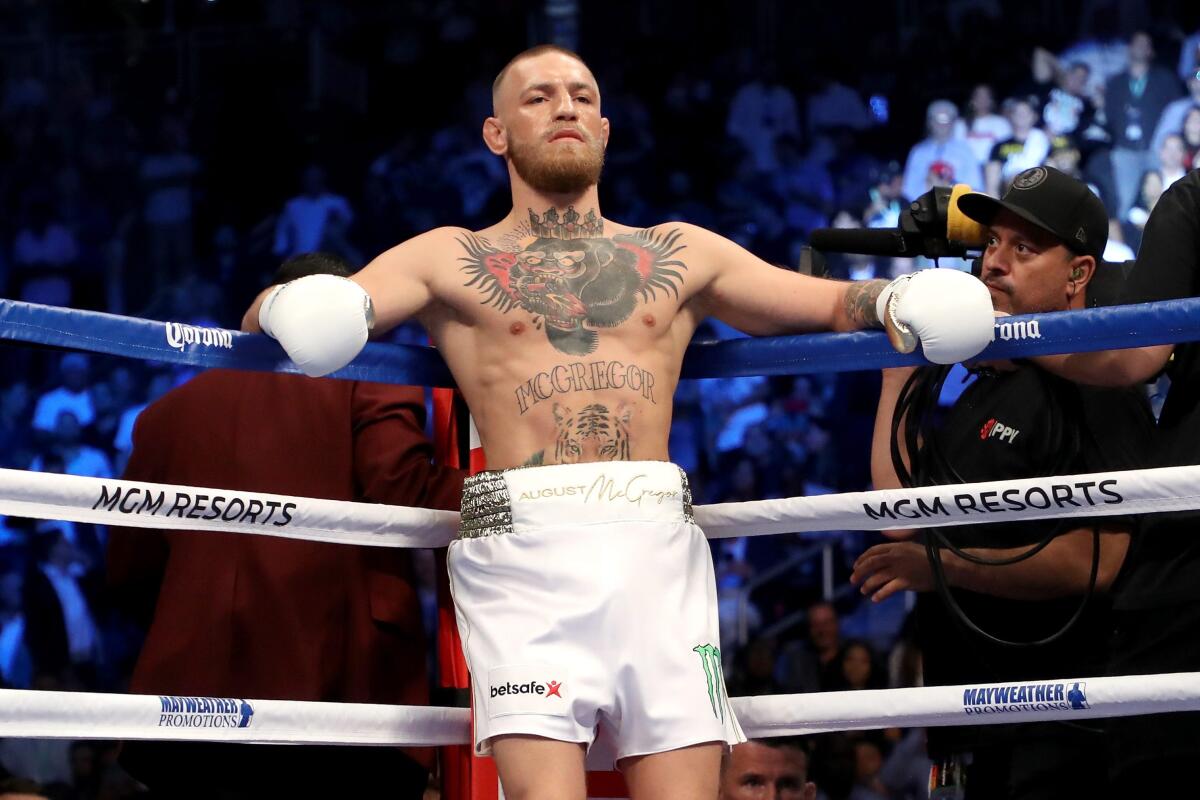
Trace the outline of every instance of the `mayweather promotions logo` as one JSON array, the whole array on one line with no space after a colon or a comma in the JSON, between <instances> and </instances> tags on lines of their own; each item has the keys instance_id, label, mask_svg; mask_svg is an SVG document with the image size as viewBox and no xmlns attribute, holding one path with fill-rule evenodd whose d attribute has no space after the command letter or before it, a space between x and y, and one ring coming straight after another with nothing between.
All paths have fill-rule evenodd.
<instances>
[{"instance_id":1,"label":"mayweather promotions logo","mask_svg":"<svg viewBox=\"0 0 1200 800\"><path fill-rule=\"evenodd\" d=\"M1037 683L983 686L963 690L963 711L969 715L998 714L1053 710L1082 710L1090 708L1086 693L1086 683L1082 681L1068 682L1043 682Z\"/></svg>"},{"instance_id":2,"label":"mayweather promotions logo","mask_svg":"<svg viewBox=\"0 0 1200 800\"><path fill-rule=\"evenodd\" d=\"M161 711L158 727L187 728L249 728L254 712L253 708L246 700L238 699L174 696L160 696Z\"/></svg>"}]
</instances>

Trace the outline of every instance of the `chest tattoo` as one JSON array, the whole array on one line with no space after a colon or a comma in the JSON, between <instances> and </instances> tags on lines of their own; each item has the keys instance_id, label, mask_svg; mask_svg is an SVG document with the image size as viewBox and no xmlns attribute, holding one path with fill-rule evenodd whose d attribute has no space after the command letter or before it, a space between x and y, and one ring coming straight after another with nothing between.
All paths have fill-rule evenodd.
<instances>
[{"instance_id":1,"label":"chest tattoo","mask_svg":"<svg viewBox=\"0 0 1200 800\"><path fill-rule=\"evenodd\" d=\"M520 240L507 235L500 239L507 247L496 247L487 239L470 233L457 239L466 254L459 259L468 278L464 285L481 293L481 302L506 313L518 307L533 315L537 326L545 329L549 342L561 352L573 355L590 355L598 345L598 330L619 325L630 318L639 302L653 301L661 291L677 298L687 265L676 256L684 249L678 229L646 229L627 234L602 235L602 222L591 212L583 219L572 207L561 215L553 208L540 217L531 210L528 235Z\"/></svg>"}]
</instances>

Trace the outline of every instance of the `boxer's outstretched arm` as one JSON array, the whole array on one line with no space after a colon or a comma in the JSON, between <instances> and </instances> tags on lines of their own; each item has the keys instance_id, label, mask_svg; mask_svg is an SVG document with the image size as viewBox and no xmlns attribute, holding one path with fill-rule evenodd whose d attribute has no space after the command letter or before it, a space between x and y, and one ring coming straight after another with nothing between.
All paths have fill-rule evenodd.
<instances>
[{"instance_id":1,"label":"boxer's outstretched arm","mask_svg":"<svg viewBox=\"0 0 1200 800\"><path fill-rule=\"evenodd\" d=\"M759 258L735 243L705 229L690 225L682 226L699 262L703 263L709 278L699 298L705 312L746 333L754 335L775 335L805 331L845 331L881 326L876 313L876 301L888 283L882 280L853 283L816 278L773 265Z\"/></svg>"},{"instance_id":2,"label":"boxer's outstretched arm","mask_svg":"<svg viewBox=\"0 0 1200 800\"><path fill-rule=\"evenodd\" d=\"M382 253L349 279L360 285L370 297L374 315L374 333L383 332L416 315L432 302L431 278L433 265L441 254L444 260L445 248L454 244L454 236L462 231L456 228L438 228L413 238ZM264 300L272 289L267 289L258 295L243 317L241 330L249 332L262 332L258 315Z\"/></svg>"},{"instance_id":3,"label":"boxer's outstretched arm","mask_svg":"<svg viewBox=\"0 0 1200 800\"><path fill-rule=\"evenodd\" d=\"M842 282L815 278L771 266L734 243L703 229L688 225L688 248L694 247L708 278L699 290L701 310L755 336L817 330L849 331L869 327L885 327L893 346L901 352L912 352L920 343L924 356L935 363L948 364L974 357L992 340L993 309L988 289L973 276L952 269L930 269L903 276L894 281Z\"/></svg>"}]
</instances>

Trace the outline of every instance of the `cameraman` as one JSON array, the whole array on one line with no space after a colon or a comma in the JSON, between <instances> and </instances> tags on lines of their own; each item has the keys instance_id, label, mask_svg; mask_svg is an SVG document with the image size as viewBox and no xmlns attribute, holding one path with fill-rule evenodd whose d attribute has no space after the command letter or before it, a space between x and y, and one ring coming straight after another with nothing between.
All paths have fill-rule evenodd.
<instances>
[{"instance_id":1,"label":"cameraman","mask_svg":"<svg viewBox=\"0 0 1200 800\"><path fill-rule=\"evenodd\" d=\"M904 589L918 591L917 618L926 685L976 684L1093 675L1103 672L1106 612L1102 597L1122 567L1132 521L1112 518L1034 521L961 526L922 533L921 541L900 541L871 547L857 560L851 580L876 602ZM1083 389L1022 361L1003 371L981 370L937 426L926 425L946 373L938 368L885 370L872 450L872 470L876 488L1000 480L1138 467L1153 423L1144 395L1134 390ZM958 201L962 213L988 228L981 273L998 310L1015 314L1081 309L1107 240L1107 214L1101 201L1082 183L1052 168L1037 167L1018 174L1002 200L970 193ZM1052 722L929 729L929 754L939 766L937 796L971 798L1045 798L1101 795L1106 784L1103 771L1064 768L1071 764L1095 764L1106 748L1099 728ZM898 406L900 415L895 465L892 453L893 417ZM942 588L935 579L934 559L941 563Z\"/></svg>"},{"instance_id":2,"label":"cameraman","mask_svg":"<svg viewBox=\"0 0 1200 800\"><path fill-rule=\"evenodd\" d=\"M1200 672L1200 511L1149 515L1143 522L1113 596L1115 630L1110 669L1114 675ZM1171 382L1158 423L1151 466L1193 465L1200 461L1200 342L1176 344L1038 358L1038 364L1070 379L1098 386L1129 386L1148 380L1165 370ZM1122 303L1150 302L1200 296L1200 171L1192 171L1171 185L1156 204L1145 227L1140 252L1127 281ZM1174 713L1166 715L1118 718L1110 721L1114 750L1109 764L1115 790L1129 796L1175 796L1180 776L1190 774L1200 756L1200 713Z\"/></svg>"}]
</instances>

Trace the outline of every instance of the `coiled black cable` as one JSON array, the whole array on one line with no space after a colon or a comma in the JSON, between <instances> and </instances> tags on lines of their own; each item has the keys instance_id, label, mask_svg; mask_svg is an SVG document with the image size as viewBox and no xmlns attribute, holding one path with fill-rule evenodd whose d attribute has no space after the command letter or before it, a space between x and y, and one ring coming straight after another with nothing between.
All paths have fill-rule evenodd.
<instances>
[{"instance_id":1,"label":"coiled black cable","mask_svg":"<svg viewBox=\"0 0 1200 800\"><path fill-rule=\"evenodd\" d=\"M907 488L968 482L941 449L934 428L934 414L941 391L950 370L948 366L918 368L901 388L892 418L890 448L893 466L902 486ZM1093 523L1093 551L1087 589L1070 618L1054 633L1033 641L1011 641L990 633L971 620L950 591L941 556L942 548L971 563L989 566L1011 565L1031 558L1062 533L1068 521L1058 520L1040 541L1014 556L992 560L971 554L953 544L939 528L925 529L924 544L937 592L958 622L974 634L994 644L1006 647L1038 647L1058 641L1073 629L1086 610L1095 592L1100 560L1100 527ZM1038 373L1052 399L1047 408L1048 451L1058 455L1046 476L1070 472L1083 448L1085 436L1090 436L1079 416L1066 415L1065 408L1079 408L1078 390L1072 385ZM905 463L904 451L909 454L911 467Z\"/></svg>"}]
</instances>

